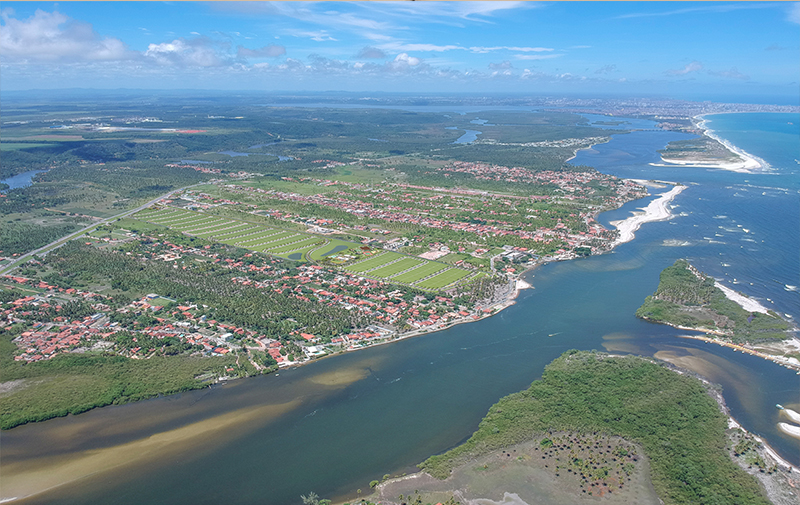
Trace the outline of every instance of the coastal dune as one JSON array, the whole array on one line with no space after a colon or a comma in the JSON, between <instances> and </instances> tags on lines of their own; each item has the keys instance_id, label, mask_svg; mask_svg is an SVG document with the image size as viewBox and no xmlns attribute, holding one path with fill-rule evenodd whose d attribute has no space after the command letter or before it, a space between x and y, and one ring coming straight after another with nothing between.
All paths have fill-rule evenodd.
<instances>
[{"instance_id":1,"label":"coastal dune","mask_svg":"<svg viewBox=\"0 0 800 505\"><path fill-rule=\"evenodd\" d=\"M660 221L666 220L672 217L669 205L675 197L688 187L681 185L676 185L670 190L648 204L643 210L624 220L612 221L611 224L616 227L619 232L619 236L613 243L614 246L631 241L635 238L635 233L644 223Z\"/></svg>"}]
</instances>

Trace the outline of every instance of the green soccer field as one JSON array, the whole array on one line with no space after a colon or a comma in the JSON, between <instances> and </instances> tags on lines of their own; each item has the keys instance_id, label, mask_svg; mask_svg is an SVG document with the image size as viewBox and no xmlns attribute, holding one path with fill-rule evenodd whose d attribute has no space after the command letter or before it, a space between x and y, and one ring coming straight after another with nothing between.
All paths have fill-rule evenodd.
<instances>
[{"instance_id":1,"label":"green soccer field","mask_svg":"<svg viewBox=\"0 0 800 505\"><path fill-rule=\"evenodd\" d=\"M447 268L448 266L440 263L432 262L428 262L428 263L420 266L408 272L396 276L392 278L393 281L410 284Z\"/></svg>"},{"instance_id":2,"label":"green soccer field","mask_svg":"<svg viewBox=\"0 0 800 505\"><path fill-rule=\"evenodd\" d=\"M346 268L347 270L358 273L365 272L374 268L377 268L387 263L403 258L403 256L397 253L390 252L386 252L379 255L357 263Z\"/></svg>"},{"instance_id":3,"label":"green soccer field","mask_svg":"<svg viewBox=\"0 0 800 505\"><path fill-rule=\"evenodd\" d=\"M449 268L451 269L445 270L431 278L421 282L418 282L415 286L425 289L441 289L469 275L470 271L453 268Z\"/></svg>"},{"instance_id":4,"label":"green soccer field","mask_svg":"<svg viewBox=\"0 0 800 505\"><path fill-rule=\"evenodd\" d=\"M172 208L151 208L138 212L134 218L166 227L191 235L242 248L274 255L297 261L320 261L337 254L359 254L360 244L307 233L295 232L206 213ZM470 275L470 271L454 267L444 263L413 257L390 251L384 251L343 268L348 271L373 278L410 285L425 290L436 290L449 286Z\"/></svg>"},{"instance_id":5,"label":"green soccer field","mask_svg":"<svg viewBox=\"0 0 800 505\"><path fill-rule=\"evenodd\" d=\"M425 261L412 258L405 258L401 260L370 272L369 275L373 277L379 277L383 278L390 277L411 268L424 262Z\"/></svg>"}]
</instances>

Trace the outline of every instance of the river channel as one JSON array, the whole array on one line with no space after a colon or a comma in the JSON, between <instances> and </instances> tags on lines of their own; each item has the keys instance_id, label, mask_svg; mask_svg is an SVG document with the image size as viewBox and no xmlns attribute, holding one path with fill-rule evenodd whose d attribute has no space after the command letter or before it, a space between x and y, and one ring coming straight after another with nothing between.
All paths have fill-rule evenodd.
<instances>
[{"instance_id":1,"label":"river channel","mask_svg":"<svg viewBox=\"0 0 800 505\"><path fill-rule=\"evenodd\" d=\"M677 337L685 332L635 319L634 313L644 298L655 290L661 270L679 258L687 258L698 267L793 319L800 317L796 293L785 287L797 278L800 237L782 230L774 215L797 227L797 170L754 145L741 147L769 161L777 173L754 175L694 168L652 167L649 163L659 161L656 151L672 140L690 137L674 133L645 131L616 135L611 142L580 152L574 161L618 176L680 181L690 186L673 201L675 217L668 221L644 224L633 241L620 246L611 254L541 266L525 275L534 288L521 292L516 304L491 318L432 334L336 356L271 376L234 381L213 388L126 405L97 409L84 414L23 426L3 433L3 499L51 488L22 503L82 503L149 504L248 503L294 504L311 491L334 500L356 496L358 488L367 491L371 480L413 471L415 463L460 443L474 431L487 409L501 397L524 388L541 375L544 366L567 349L578 348L663 357L675 360L720 384L733 416L748 429L765 437L784 458L800 464L800 443L778 432L776 403L798 407L798 376L776 364L714 345ZM627 216L666 189L600 217L602 222Z\"/></svg>"}]
</instances>

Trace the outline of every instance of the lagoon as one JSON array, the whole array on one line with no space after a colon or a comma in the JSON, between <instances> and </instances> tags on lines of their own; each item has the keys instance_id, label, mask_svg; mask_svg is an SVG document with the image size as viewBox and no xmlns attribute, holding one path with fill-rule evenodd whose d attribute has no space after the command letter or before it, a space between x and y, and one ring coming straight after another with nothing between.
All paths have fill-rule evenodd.
<instances>
[{"instance_id":1,"label":"lagoon","mask_svg":"<svg viewBox=\"0 0 800 505\"><path fill-rule=\"evenodd\" d=\"M0 183L9 184L9 190L21 188L29 186L33 184L33 178L38 174L47 172L47 170L31 170L0 180Z\"/></svg>"}]
</instances>

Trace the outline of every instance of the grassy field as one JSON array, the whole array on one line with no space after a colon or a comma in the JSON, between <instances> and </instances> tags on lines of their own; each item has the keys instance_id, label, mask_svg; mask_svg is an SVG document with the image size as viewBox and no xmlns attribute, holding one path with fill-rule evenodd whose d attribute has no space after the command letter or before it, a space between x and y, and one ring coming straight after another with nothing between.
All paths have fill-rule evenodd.
<instances>
[{"instance_id":1,"label":"grassy field","mask_svg":"<svg viewBox=\"0 0 800 505\"><path fill-rule=\"evenodd\" d=\"M225 224L198 232L193 232L193 234L204 238L220 235L228 235L248 229L253 228L245 223L231 225L227 223Z\"/></svg>"},{"instance_id":2,"label":"grassy field","mask_svg":"<svg viewBox=\"0 0 800 505\"><path fill-rule=\"evenodd\" d=\"M286 243L282 246L272 246L265 250L273 254L279 255L300 249L309 248L313 245L321 245L325 240L317 237L308 238L299 240L295 240L289 243Z\"/></svg>"},{"instance_id":3,"label":"grassy field","mask_svg":"<svg viewBox=\"0 0 800 505\"><path fill-rule=\"evenodd\" d=\"M449 285L469 275L469 271L453 268L444 271L427 280L414 284L417 286L424 289L440 289Z\"/></svg>"},{"instance_id":4,"label":"grassy field","mask_svg":"<svg viewBox=\"0 0 800 505\"><path fill-rule=\"evenodd\" d=\"M419 260L412 258L406 258L386 266L370 272L369 275L375 277L390 277L418 265L422 264L425 260Z\"/></svg>"},{"instance_id":5,"label":"grassy field","mask_svg":"<svg viewBox=\"0 0 800 505\"><path fill-rule=\"evenodd\" d=\"M0 151L8 151L24 149L30 148L43 147L51 146L53 144L35 143L20 143L6 142L2 142L0 145Z\"/></svg>"},{"instance_id":6,"label":"grassy field","mask_svg":"<svg viewBox=\"0 0 800 505\"><path fill-rule=\"evenodd\" d=\"M428 276L445 269L449 266L439 263L429 262L403 274L394 277L392 280L403 283L413 283Z\"/></svg>"},{"instance_id":7,"label":"grassy field","mask_svg":"<svg viewBox=\"0 0 800 505\"><path fill-rule=\"evenodd\" d=\"M376 256L347 267L346 269L358 273L365 272L372 269L377 268L385 264L402 258L403 256L399 254L390 252L386 252Z\"/></svg>"},{"instance_id":8,"label":"grassy field","mask_svg":"<svg viewBox=\"0 0 800 505\"><path fill-rule=\"evenodd\" d=\"M179 209L146 209L136 214L135 218L147 221L150 226L164 226L193 235L223 243L300 261L321 261L334 252L353 255L360 254L360 244L307 233L288 231L264 225L258 225L223 217ZM402 283L412 284L433 275L419 284L420 289L435 290L447 286L468 275L469 271L439 263L387 251L344 268L351 272ZM131 218L130 223L139 222Z\"/></svg>"},{"instance_id":9,"label":"grassy field","mask_svg":"<svg viewBox=\"0 0 800 505\"><path fill-rule=\"evenodd\" d=\"M310 259L318 261L323 260L331 256L336 256L336 254L353 254L357 250L360 248L360 244L356 244L352 242L348 242L341 240L328 238L329 242L328 246L319 249L312 252L310 256ZM336 253L331 252L336 251Z\"/></svg>"}]
</instances>

